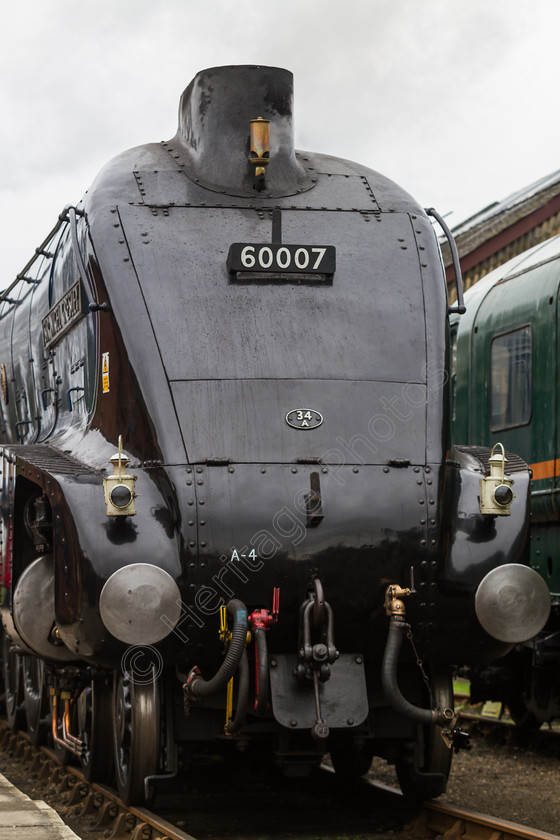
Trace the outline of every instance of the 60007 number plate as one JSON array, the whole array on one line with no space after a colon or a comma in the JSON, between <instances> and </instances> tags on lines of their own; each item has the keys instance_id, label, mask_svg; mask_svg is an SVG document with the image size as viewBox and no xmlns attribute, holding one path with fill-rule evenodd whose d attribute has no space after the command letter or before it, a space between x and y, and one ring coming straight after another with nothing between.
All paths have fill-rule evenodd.
<instances>
[{"instance_id":1,"label":"60007 number plate","mask_svg":"<svg viewBox=\"0 0 560 840\"><path fill-rule=\"evenodd\" d=\"M336 267L336 251L334 246L317 246L269 243L271 244L235 243L230 246L227 263L228 271L233 272L246 272L284 274L288 273L333 275Z\"/></svg>"}]
</instances>

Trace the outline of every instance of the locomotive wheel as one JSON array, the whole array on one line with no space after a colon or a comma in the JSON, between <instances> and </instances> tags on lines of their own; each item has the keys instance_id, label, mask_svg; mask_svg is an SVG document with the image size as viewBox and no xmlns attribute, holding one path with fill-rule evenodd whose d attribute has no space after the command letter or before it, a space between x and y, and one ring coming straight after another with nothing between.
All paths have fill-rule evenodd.
<instances>
[{"instance_id":1,"label":"locomotive wheel","mask_svg":"<svg viewBox=\"0 0 560 840\"><path fill-rule=\"evenodd\" d=\"M330 755L332 763L336 773L343 778L357 778L367 774L371 766L374 752L374 745L373 741L368 741L360 745L358 745L352 741L342 742L333 745L330 749Z\"/></svg>"},{"instance_id":2,"label":"locomotive wheel","mask_svg":"<svg viewBox=\"0 0 560 840\"><path fill-rule=\"evenodd\" d=\"M86 745L80 761L82 772L88 781L101 781L108 782L112 779L113 767L113 751L107 744L107 734L110 730L112 725L112 687L108 678L101 676L94 676L89 684L83 690L78 697L73 718L76 723L76 734Z\"/></svg>"},{"instance_id":3,"label":"locomotive wheel","mask_svg":"<svg viewBox=\"0 0 560 840\"><path fill-rule=\"evenodd\" d=\"M49 730L49 724L48 705L44 683L44 662L37 657L25 654L22 659L23 693L23 703L28 733L31 740L35 745L44 743Z\"/></svg>"},{"instance_id":4,"label":"locomotive wheel","mask_svg":"<svg viewBox=\"0 0 560 840\"><path fill-rule=\"evenodd\" d=\"M4 693L5 713L8 724L13 729L24 728L25 719L22 701L23 699L21 672L21 658L19 654L11 651L12 642L6 633L2 633L2 673L4 685Z\"/></svg>"},{"instance_id":5,"label":"locomotive wheel","mask_svg":"<svg viewBox=\"0 0 560 840\"><path fill-rule=\"evenodd\" d=\"M146 801L144 781L145 777L155 775L158 769L160 746L160 708L159 687L157 679L136 682L128 671L115 676L113 703L113 736L116 778L119 795L126 804Z\"/></svg>"},{"instance_id":6,"label":"locomotive wheel","mask_svg":"<svg viewBox=\"0 0 560 840\"><path fill-rule=\"evenodd\" d=\"M437 778L424 777L416 772L410 745L403 745L400 755L395 764L397 776L402 792L406 797L415 801L421 801L438 796L444 792L450 771L453 751L447 747L442 738L440 728L434 725L423 727L423 762L419 769L423 774L438 774ZM454 701L451 674L447 669L433 668L430 675L430 682L433 698L438 708L453 708Z\"/></svg>"}]
</instances>

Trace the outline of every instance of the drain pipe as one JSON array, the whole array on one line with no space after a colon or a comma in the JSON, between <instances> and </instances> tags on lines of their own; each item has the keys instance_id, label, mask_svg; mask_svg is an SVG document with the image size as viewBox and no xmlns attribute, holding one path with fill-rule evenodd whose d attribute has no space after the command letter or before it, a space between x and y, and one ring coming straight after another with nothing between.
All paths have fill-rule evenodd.
<instances>
[{"instance_id":1,"label":"drain pipe","mask_svg":"<svg viewBox=\"0 0 560 840\"><path fill-rule=\"evenodd\" d=\"M391 706L399 713L423 725L437 725L441 727L448 727L453 721L455 716L452 709L434 710L416 706L407 701L400 691L397 680L397 668L403 637L409 626L405 621L405 607L401 598L412 594L412 589L404 589L397 585L391 585L386 589L385 604L386 613L390 616L389 631L382 664L382 687L386 698Z\"/></svg>"}]
</instances>

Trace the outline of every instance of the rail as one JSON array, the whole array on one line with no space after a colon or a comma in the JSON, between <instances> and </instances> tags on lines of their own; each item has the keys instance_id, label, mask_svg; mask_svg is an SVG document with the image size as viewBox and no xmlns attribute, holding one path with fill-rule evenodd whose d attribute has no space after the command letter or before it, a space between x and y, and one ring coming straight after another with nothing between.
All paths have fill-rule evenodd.
<instances>
[{"instance_id":1,"label":"rail","mask_svg":"<svg viewBox=\"0 0 560 840\"><path fill-rule=\"evenodd\" d=\"M37 773L40 781L55 788L55 799L64 798L64 810L76 807L78 811L77 819L88 818L88 829L110 828L111 837L126 837L130 840L197 840L192 836L145 808L125 805L111 788L101 784L88 781L78 769L61 764L55 752L48 748L33 745L28 735L23 732L14 732L4 722L0 720L0 750L13 752L14 760L29 763L29 774Z\"/></svg>"},{"instance_id":2,"label":"rail","mask_svg":"<svg viewBox=\"0 0 560 840\"><path fill-rule=\"evenodd\" d=\"M53 805L67 812L71 809L78 809L77 820L88 819L88 830L105 830L105 836L135 840L196 840L196 838L145 808L125 805L112 789L102 784L89 782L78 769L61 765L55 753L46 747L34 746L26 733L13 731L0 720L0 750L11 753L14 764L29 764L28 775L38 774L38 779L55 791ZM401 840L513 840L560 840L559 836L470 810L431 801L419 806L410 825L398 833ZM393 787L364 777L360 782L365 788L379 791L394 800L390 809L394 812L402 812L406 801L400 791ZM333 768L322 765L322 770L334 774Z\"/></svg>"},{"instance_id":3,"label":"rail","mask_svg":"<svg viewBox=\"0 0 560 840\"><path fill-rule=\"evenodd\" d=\"M558 840L558 836L527 827L502 819L490 817L470 810L451 807L435 802L427 802L422 805L422 813L416 826L417 831L423 827L431 834L423 836L441 837L445 840L468 840L474 839L479 840Z\"/></svg>"}]
</instances>

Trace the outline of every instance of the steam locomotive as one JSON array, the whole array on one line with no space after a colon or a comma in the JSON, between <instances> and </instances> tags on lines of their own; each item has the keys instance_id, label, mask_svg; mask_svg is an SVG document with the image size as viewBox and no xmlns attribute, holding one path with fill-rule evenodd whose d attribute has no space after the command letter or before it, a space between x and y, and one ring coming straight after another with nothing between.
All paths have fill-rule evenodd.
<instances>
[{"instance_id":1,"label":"steam locomotive","mask_svg":"<svg viewBox=\"0 0 560 840\"><path fill-rule=\"evenodd\" d=\"M489 662L543 627L550 601L543 579L527 566L529 473L525 462L482 448L451 445L449 308L440 251L428 212L389 179L358 164L293 148L292 75L284 69L239 65L200 72L181 97L178 134L170 141L129 150L106 165L81 203L66 209L18 277L0 296L0 349L2 466L1 601L5 715L12 727L25 726L35 741L48 736L64 758L78 760L89 779L115 777L121 798L142 801L158 779L174 775L197 750L254 751L293 773L305 773L329 751L337 773L366 773L375 754L395 763L403 791L420 798L444 791L453 749L459 742L450 678L453 662Z\"/></svg>"},{"instance_id":2,"label":"steam locomotive","mask_svg":"<svg viewBox=\"0 0 560 840\"><path fill-rule=\"evenodd\" d=\"M471 691L473 702L489 699L506 703L515 722L524 726L539 726L560 716L560 589L558 485L559 480L557 395L559 374L557 353L558 301L560 286L560 237L554 237L516 257L489 274L467 292L468 316L452 325L452 339L456 354L454 414L455 433L463 440L482 440L491 445L499 439L528 461L532 470L531 495L530 565L540 574L550 590L552 605L551 616L543 632L531 640L519 645L505 657L485 667L474 669L471 674Z\"/></svg>"}]
</instances>

